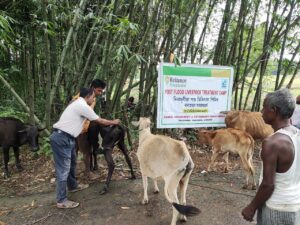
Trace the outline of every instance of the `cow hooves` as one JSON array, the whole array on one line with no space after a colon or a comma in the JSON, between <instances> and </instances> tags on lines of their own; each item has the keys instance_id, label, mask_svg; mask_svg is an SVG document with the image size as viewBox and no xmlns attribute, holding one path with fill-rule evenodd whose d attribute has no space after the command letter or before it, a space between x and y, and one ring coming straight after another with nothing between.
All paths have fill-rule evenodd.
<instances>
[{"instance_id":1,"label":"cow hooves","mask_svg":"<svg viewBox=\"0 0 300 225\"><path fill-rule=\"evenodd\" d=\"M98 170L98 166L94 166L92 169L92 171L97 171Z\"/></svg>"},{"instance_id":2,"label":"cow hooves","mask_svg":"<svg viewBox=\"0 0 300 225\"><path fill-rule=\"evenodd\" d=\"M23 167L19 164L15 166L18 168L16 169L20 172L23 171Z\"/></svg>"},{"instance_id":3,"label":"cow hooves","mask_svg":"<svg viewBox=\"0 0 300 225\"><path fill-rule=\"evenodd\" d=\"M101 154L105 154L105 152L103 148L99 147L99 148L95 150L95 154L98 154L96 155Z\"/></svg>"},{"instance_id":4,"label":"cow hooves","mask_svg":"<svg viewBox=\"0 0 300 225\"><path fill-rule=\"evenodd\" d=\"M106 187L105 187L100 191L100 195L103 195L107 193L108 192L108 188Z\"/></svg>"},{"instance_id":5,"label":"cow hooves","mask_svg":"<svg viewBox=\"0 0 300 225\"><path fill-rule=\"evenodd\" d=\"M10 178L10 174L8 172L4 172L4 179L6 179Z\"/></svg>"},{"instance_id":6,"label":"cow hooves","mask_svg":"<svg viewBox=\"0 0 300 225\"><path fill-rule=\"evenodd\" d=\"M242 189L248 189L248 185L246 184L242 186Z\"/></svg>"},{"instance_id":7,"label":"cow hooves","mask_svg":"<svg viewBox=\"0 0 300 225\"><path fill-rule=\"evenodd\" d=\"M145 205L149 203L149 200L147 199L143 199L142 204Z\"/></svg>"},{"instance_id":8,"label":"cow hooves","mask_svg":"<svg viewBox=\"0 0 300 225\"><path fill-rule=\"evenodd\" d=\"M159 190L154 190L153 193L155 194L159 194Z\"/></svg>"},{"instance_id":9,"label":"cow hooves","mask_svg":"<svg viewBox=\"0 0 300 225\"><path fill-rule=\"evenodd\" d=\"M254 185L248 185L246 184L242 186L242 190L243 189L256 190L256 185L252 184Z\"/></svg>"},{"instance_id":10,"label":"cow hooves","mask_svg":"<svg viewBox=\"0 0 300 225\"><path fill-rule=\"evenodd\" d=\"M181 216L182 217L178 220L182 223L185 222L187 222L187 220L186 216Z\"/></svg>"},{"instance_id":11,"label":"cow hooves","mask_svg":"<svg viewBox=\"0 0 300 225\"><path fill-rule=\"evenodd\" d=\"M106 194L107 192L107 190L102 190L102 192L101 190L99 194L102 195Z\"/></svg>"}]
</instances>

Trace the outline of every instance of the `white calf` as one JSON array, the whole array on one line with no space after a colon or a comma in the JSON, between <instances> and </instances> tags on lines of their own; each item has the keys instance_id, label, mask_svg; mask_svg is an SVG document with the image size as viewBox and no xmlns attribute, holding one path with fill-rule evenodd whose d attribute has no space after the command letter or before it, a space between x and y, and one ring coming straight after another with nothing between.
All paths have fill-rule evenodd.
<instances>
[{"instance_id":1,"label":"white calf","mask_svg":"<svg viewBox=\"0 0 300 225\"><path fill-rule=\"evenodd\" d=\"M165 136L151 134L150 127L151 122L149 118L140 118L139 122L135 124L139 126L139 145L137 153L138 158L142 175L144 191L143 204L147 204L148 202L147 185L148 187L147 177L153 178L155 192L158 193L159 191L157 184L157 178L162 177L165 182L164 191L166 199L173 205L173 213L171 225L175 225L178 219L179 213L182 213L180 220L186 221L186 216L191 216L201 213L198 208L191 206L186 206L186 192L189 180L194 164L191 158L185 143ZM179 184L180 198L180 205L177 195L177 188Z\"/></svg>"}]
</instances>

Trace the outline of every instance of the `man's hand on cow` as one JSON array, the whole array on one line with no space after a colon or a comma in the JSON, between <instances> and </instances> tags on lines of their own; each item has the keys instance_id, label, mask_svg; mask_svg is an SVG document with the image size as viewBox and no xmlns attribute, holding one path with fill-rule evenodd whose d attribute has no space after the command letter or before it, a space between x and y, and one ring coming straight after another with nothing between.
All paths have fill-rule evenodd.
<instances>
[{"instance_id":1,"label":"man's hand on cow","mask_svg":"<svg viewBox=\"0 0 300 225\"><path fill-rule=\"evenodd\" d=\"M120 119L117 119L113 120L114 125L116 125L120 124Z\"/></svg>"},{"instance_id":2,"label":"man's hand on cow","mask_svg":"<svg viewBox=\"0 0 300 225\"><path fill-rule=\"evenodd\" d=\"M252 220L253 222L253 219L256 209L254 208L250 205L249 205L242 210L242 215L244 219L251 222Z\"/></svg>"}]
</instances>

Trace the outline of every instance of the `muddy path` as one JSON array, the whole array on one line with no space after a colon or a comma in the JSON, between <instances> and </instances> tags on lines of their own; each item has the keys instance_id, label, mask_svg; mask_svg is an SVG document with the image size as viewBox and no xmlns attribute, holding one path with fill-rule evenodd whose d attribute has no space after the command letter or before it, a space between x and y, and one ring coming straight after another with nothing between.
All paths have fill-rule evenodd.
<instances>
[{"instance_id":1,"label":"muddy path","mask_svg":"<svg viewBox=\"0 0 300 225\"><path fill-rule=\"evenodd\" d=\"M24 149L21 153L21 158L24 169L21 173L17 173L13 160L9 166L12 176L9 180L0 179L0 225L45 225L87 225L91 224L116 225L170 225L172 215L172 207L166 200L163 193L163 181L159 181L160 194L152 194L153 189L151 180L149 180L149 204L145 206L141 204L143 194L142 181L140 177L136 155L133 150L130 154L138 179L134 180L127 179L130 175L123 156L117 150L114 154L116 167L109 192L105 195L98 195L102 188L107 172L107 167L103 157L99 157L100 170L96 172L97 180L86 180L83 172L84 166L80 158L77 166L79 183L89 183L89 188L77 193L69 194L69 199L80 202L80 207L73 209L57 209L55 201L55 184L53 180L55 176L53 163L50 157L32 155L28 150ZM254 190L241 190L242 185L246 180L238 158L230 156L230 171L226 174L222 173L223 163L221 159L216 166L216 171L204 175L200 172L206 169L211 155L209 149L200 149L196 146L189 148L195 167L188 186L187 195L187 204L199 207L202 212L199 216L188 218L187 225L244 225L255 224L244 221L239 213L246 206L255 194ZM255 167L258 172L259 160L256 153L254 157Z\"/></svg>"},{"instance_id":2,"label":"muddy path","mask_svg":"<svg viewBox=\"0 0 300 225\"><path fill-rule=\"evenodd\" d=\"M153 195L151 183L149 189L149 204L145 206L140 203L142 199L142 182L140 178L135 180L125 180L113 181L109 192L105 195L99 195L99 190L103 187L103 182L96 182L92 184L87 189L69 195L70 199L80 202L80 207L73 209L57 209L55 206L55 192L53 187L48 192L36 193L24 196L1 197L0 216L0 224L31 225L31 224L68 225L82 225L97 224L114 225L118 224L123 225L166 225L170 224L172 215L171 205L166 201L162 192ZM189 218L186 224L191 225L207 224L214 225L233 225L252 224L243 220L240 215L241 210L250 200L256 191L244 190L240 189L244 179L243 174L238 170L225 175L216 173L205 175L194 173L191 178L187 193L187 203L199 207L203 212L198 216ZM163 181L159 183L160 190L162 190Z\"/></svg>"}]
</instances>

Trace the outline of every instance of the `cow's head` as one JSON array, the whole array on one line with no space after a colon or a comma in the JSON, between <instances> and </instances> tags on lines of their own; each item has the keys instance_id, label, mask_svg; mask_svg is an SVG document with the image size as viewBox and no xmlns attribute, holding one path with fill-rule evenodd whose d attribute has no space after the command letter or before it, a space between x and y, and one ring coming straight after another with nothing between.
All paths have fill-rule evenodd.
<instances>
[{"instance_id":1,"label":"cow's head","mask_svg":"<svg viewBox=\"0 0 300 225\"><path fill-rule=\"evenodd\" d=\"M35 126L29 126L24 129L19 131L18 132L18 133L21 143L28 143L31 148L31 151L35 152L39 150L39 143L38 145L39 132L45 129L40 129Z\"/></svg>"},{"instance_id":2,"label":"cow's head","mask_svg":"<svg viewBox=\"0 0 300 225\"><path fill-rule=\"evenodd\" d=\"M139 127L140 132L141 131L150 127L151 126L151 122L149 117L140 117L139 121L134 121L130 122L133 123L131 124L137 127Z\"/></svg>"},{"instance_id":3,"label":"cow's head","mask_svg":"<svg viewBox=\"0 0 300 225\"><path fill-rule=\"evenodd\" d=\"M215 131L211 131L203 129L198 129L198 143L201 144L207 144L205 145L211 144L213 138L215 137L216 133Z\"/></svg>"}]
</instances>

